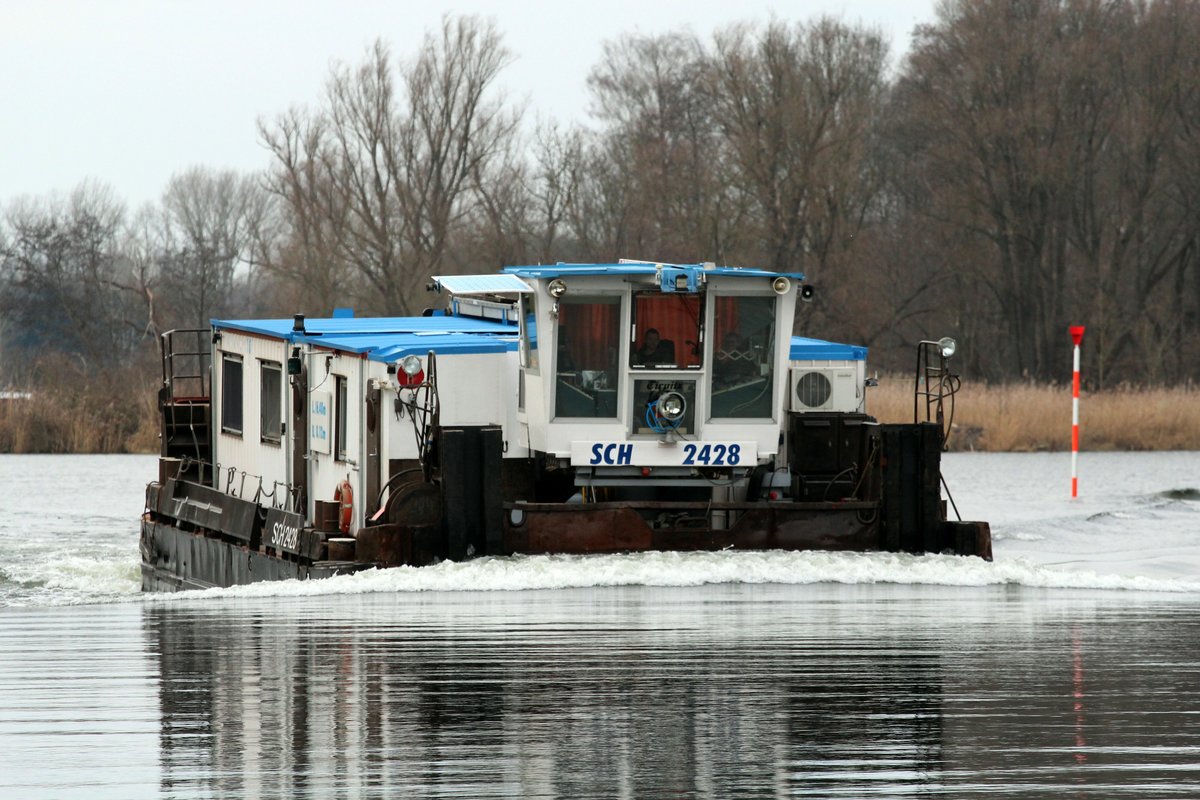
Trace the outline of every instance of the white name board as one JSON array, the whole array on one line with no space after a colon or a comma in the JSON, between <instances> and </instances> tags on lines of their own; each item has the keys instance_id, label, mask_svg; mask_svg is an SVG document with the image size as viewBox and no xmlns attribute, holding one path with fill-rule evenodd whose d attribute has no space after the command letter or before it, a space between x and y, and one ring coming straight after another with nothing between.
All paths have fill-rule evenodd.
<instances>
[{"instance_id":1,"label":"white name board","mask_svg":"<svg viewBox=\"0 0 1200 800\"><path fill-rule=\"evenodd\" d=\"M331 404L329 392L311 392L309 396L308 416L309 420L309 447L312 451L325 454L331 454L332 427L331 418Z\"/></svg>"},{"instance_id":2,"label":"white name board","mask_svg":"<svg viewBox=\"0 0 1200 800\"><path fill-rule=\"evenodd\" d=\"M630 442L612 441L574 441L571 445L571 465L576 466L684 466L707 467L753 467L757 465L757 443L753 441L677 441L669 444L656 440L639 440Z\"/></svg>"}]
</instances>

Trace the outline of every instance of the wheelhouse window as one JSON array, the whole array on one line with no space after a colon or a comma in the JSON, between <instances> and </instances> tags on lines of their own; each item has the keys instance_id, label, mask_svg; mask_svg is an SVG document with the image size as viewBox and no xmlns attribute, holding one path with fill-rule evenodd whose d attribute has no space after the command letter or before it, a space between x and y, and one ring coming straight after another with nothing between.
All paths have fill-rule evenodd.
<instances>
[{"instance_id":1,"label":"wheelhouse window","mask_svg":"<svg viewBox=\"0 0 1200 800\"><path fill-rule=\"evenodd\" d=\"M539 369L539 364L536 315L536 299L532 296L522 296L520 300L520 330L522 365L527 369L536 373Z\"/></svg>"},{"instance_id":2,"label":"wheelhouse window","mask_svg":"<svg viewBox=\"0 0 1200 800\"><path fill-rule=\"evenodd\" d=\"M241 357L223 353L222 358L221 424L223 432L241 435L243 430L243 366Z\"/></svg>"},{"instance_id":3,"label":"wheelhouse window","mask_svg":"<svg viewBox=\"0 0 1200 800\"><path fill-rule=\"evenodd\" d=\"M343 376L335 376L335 459L339 461L346 461L348 448L348 402L347 379Z\"/></svg>"},{"instance_id":4,"label":"wheelhouse window","mask_svg":"<svg viewBox=\"0 0 1200 800\"><path fill-rule=\"evenodd\" d=\"M702 320L703 306L700 294L651 292L634 295L632 337L630 348L630 364L632 368L653 369L698 369L702 366L703 338Z\"/></svg>"},{"instance_id":5,"label":"wheelhouse window","mask_svg":"<svg viewBox=\"0 0 1200 800\"><path fill-rule=\"evenodd\" d=\"M261 439L266 442L279 443L282 438L282 366L279 362L261 361L260 366L260 375Z\"/></svg>"},{"instance_id":6,"label":"wheelhouse window","mask_svg":"<svg viewBox=\"0 0 1200 800\"><path fill-rule=\"evenodd\" d=\"M771 296L722 296L714 298L714 323L711 401L711 417L716 418L769 418L773 416L774 351L776 335L776 298Z\"/></svg>"},{"instance_id":7,"label":"wheelhouse window","mask_svg":"<svg viewBox=\"0 0 1200 800\"><path fill-rule=\"evenodd\" d=\"M615 418L617 414L617 400L620 383L619 361L621 297L579 297L565 296L559 300L556 352L556 377L555 416L569 418Z\"/></svg>"}]
</instances>

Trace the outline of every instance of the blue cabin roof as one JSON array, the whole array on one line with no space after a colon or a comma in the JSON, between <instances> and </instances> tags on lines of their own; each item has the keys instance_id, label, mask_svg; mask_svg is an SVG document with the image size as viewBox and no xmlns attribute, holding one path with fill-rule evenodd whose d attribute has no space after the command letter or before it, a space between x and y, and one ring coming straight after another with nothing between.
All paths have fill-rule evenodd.
<instances>
[{"instance_id":1,"label":"blue cabin roof","mask_svg":"<svg viewBox=\"0 0 1200 800\"><path fill-rule=\"evenodd\" d=\"M675 264L655 262L638 262L627 261L618 263L596 264L559 263L550 265L511 266L503 269L504 273L513 274L524 278L537 279L576 276L624 275L629 276L654 276L660 267L687 272L752 278L773 278L782 275L802 282L804 274L796 272L777 272L761 269L708 266L704 264Z\"/></svg>"},{"instance_id":2,"label":"blue cabin roof","mask_svg":"<svg viewBox=\"0 0 1200 800\"><path fill-rule=\"evenodd\" d=\"M363 355L372 360L393 364L408 355L424 355L431 350L441 354L499 353L516 350L518 330L515 324L477 318L437 315L428 317L332 318L305 319L304 333L293 331L293 319L243 320L212 320L213 331L234 330L283 340L291 344L307 344Z\"/></svg>"},{"instance_id":3,"label":"blue cabin roof","mask_svg":"<svg viewBox=\"0 0 1200 800\"><path fill-rule=\"evenodd\" d=\"M789 354L790 360L851 361L865 361L868 353L868 348L862 346L838 343L793 335Z\"/></svg>"},{"instance_id":4,"label":"blue cabin roof","mask_svg":"<svg viewBox=\"0 0 1200 800\"><path fill-rule=\"evenodd\" d=\"M305 333L294 332L292 319L240 320L212 320L213 331L233 330L280 339L292 344L309 344L356 354L364 354L372 360L393 364L408 355L425 355L430 349L440 354L502 353L517 350L517 326L494 320L439 315L427 317L341 318L305 319ZM867 347L831 342L807 337L793 336L788 357L793 360L866 361Z\"/></svg>"},{"instance_id":5,"label":"blue cabin roof","mask_svg":"<svg viewBox=\"0 0 1200 800\"><path fill-rule=\"evenodd\" d=\"M372 360L393 363L411 354L423 355L432 350L440 354L502 353L517 350L518 329L515 323L435 312L432 316L357 318L350 309L338 309L332 318L305 319L303 332L295 331L293 319L239 320L212 320L213 331L234 330L282 340L292 344L307 344L363 355ZM559 264L508 267L484 288L490 291L509 291L522 285L504 283L501 277L506 275L529 279L540 279L579 275L655 276L660 270L687 274L689 286L696 285L699 274L771 279L781 275L803 281L802 273L778 273L766 270L714 266L703 264L672 264L626 261L606 264ZM792 337L790 360L863 361L868 348L803 337ZM468 282L485 276L467 276Z\"/></svg>"}]
</instances>

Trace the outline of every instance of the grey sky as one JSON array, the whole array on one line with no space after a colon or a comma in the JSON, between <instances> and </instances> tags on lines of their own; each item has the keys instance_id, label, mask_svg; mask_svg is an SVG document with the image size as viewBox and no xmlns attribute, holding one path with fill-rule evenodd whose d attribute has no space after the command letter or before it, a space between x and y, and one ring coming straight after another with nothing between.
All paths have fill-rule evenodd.
<instances>
[{"instance_id":1,"label":"grey sky","mask_svg":"<svg viewBox=\"0 0 1200 800\"><path fill-rule=\"evenodd\" d=\"M20 195L67 191L88 177L107 183L132 206L157 199L171 174L195 164L243 170L260 169L269 163L256 135L256 120L295 105L317 102L331 62L357 62L376 36L389 41L398 57L414 53L425 31L437 26L444 12L480 14L494 19L517 59L500 78L508 95L526 100L529 114L565 121L584 120L587 108L585 76L599 57L603 42L627 31L655 33L687 27L702 35L738 20L806 19L822 12L879 27L891 41L894 55L906 51L912 27L933 20L933 1L815 0L790 2L707 0L640 2L621 0L584 4L504 0L445 3L377 0L354 2L255 0L249 2L137 0L0 0L0 204Z\"/></svg>"}]
</instances>

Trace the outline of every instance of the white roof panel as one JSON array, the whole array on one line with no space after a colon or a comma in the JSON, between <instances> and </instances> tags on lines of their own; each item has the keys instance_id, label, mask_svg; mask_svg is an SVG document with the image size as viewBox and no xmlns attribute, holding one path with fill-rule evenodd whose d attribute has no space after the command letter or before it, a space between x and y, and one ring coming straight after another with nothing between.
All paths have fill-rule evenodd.
<instances>
[{"instance_id":1,"label":"white roof panel","mask_svg":"<svg viewBox=\"0 0 1200 800\"><path fill-rule=\"evenodd\" d=\"M532 287L517 275L502 273L498 274L434 276L433 280L443 289L457 295L478 294L525 293L533 291Z\"/></svg>"}]
</instances>

